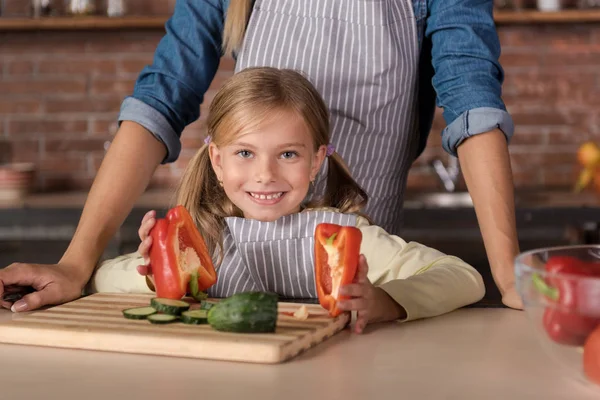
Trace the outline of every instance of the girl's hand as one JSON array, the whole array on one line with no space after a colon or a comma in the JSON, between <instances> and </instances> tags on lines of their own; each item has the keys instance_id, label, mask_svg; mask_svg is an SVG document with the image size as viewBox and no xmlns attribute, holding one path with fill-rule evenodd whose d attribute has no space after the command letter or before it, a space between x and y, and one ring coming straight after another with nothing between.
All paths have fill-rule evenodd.
<instances>
[{"instance_id":1,"label":"girl's hand","mask_svg":"<svg viewBox=\"0 0 600 400\"><path fill-rule=\"evenodd\" d=\"M403 307L397 303L383 290L373 285L367 278L368 272L368 265L365 257L361 254L359 260L359 264L355 283L350 284L340 287L339 294L353 297L352 299L340 301L337 305L340 310L347 311L357 311L357 319L354 326L355 333L362 333L368 323L390 321L405 318L406 312Z\"/></svg>"},{"instance_id":2,"label":"girl's hand","mask_svg":"<svg viewBox=\"0 0 600 400\"><path fill-rule=\"evenodd\" d=\"M151 230L154 226L156 222L155 215L155 211L151 210L144 216L139 229L138 232L141 242L138 248L138 252L140 253L144 260L144 265L137 266L137 270L142 276L151 275L150 257L149 256L150 248L152 244L152 238L150 235Z\"/></svg>"}]
</instances>

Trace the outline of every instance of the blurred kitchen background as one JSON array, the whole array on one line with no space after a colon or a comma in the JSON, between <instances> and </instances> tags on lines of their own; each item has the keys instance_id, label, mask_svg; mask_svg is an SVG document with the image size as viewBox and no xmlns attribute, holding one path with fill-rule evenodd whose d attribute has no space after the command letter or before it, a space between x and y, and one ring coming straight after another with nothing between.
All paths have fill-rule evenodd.
<instances>
[{"instance_id":1,"label":"blurred kitchen background","mask_svg":"<svg viewBox=\"0 0 600 400\"><path fill-rule=\"evenodd\" d=\"M122 99L131 93L140 70L151 61L156 45L164 33L164 24L176 0L0 0L0 269L14 261L57 262L74 231L87 192L117 127L116 120ZM497 0L495 14L502 47L501 62L505 70L504 99L517 127L510 148L516 190L518 228L522 249L570 243L599 242L600 197L590 188L578 194L572 191L580 170L575 153L583 142L590 140L600 143L600 0ZM402 235L464 258L483 272L489 270L473 207L456 163L441 147L440 132L445 123L438 111L426 150L411 168L406 206L406 229ZM185 129L181 157L176 163L159 167L149 189L116 236L105 256L109 257L137 248L137 229L142 213L151 208L166 209L171 191L194 152L202 143L207 106L223 81L233 73L234 61L226 56L204 101L200 119ZM489 301L499 300L488 276Z\"/></svg>"}]
</instances>

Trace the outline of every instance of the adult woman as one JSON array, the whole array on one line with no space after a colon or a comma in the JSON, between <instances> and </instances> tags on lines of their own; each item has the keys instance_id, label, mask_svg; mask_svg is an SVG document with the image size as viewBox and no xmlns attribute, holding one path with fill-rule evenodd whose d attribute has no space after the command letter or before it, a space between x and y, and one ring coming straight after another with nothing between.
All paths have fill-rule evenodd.
<instances>
[{"instance_id":1,"label":"adult woman","mask_svg":"<svg viewBox=\"0 0 600 400\"><path fill-rule=\"evenodd\" d=\"M14 309L21 311L70 300L79 296L107 242L128 213L159 163L173 162L179 155L181 130L199 117L199 105L216 72L223 47L237 53L237 71L250 66L271 66L301 70L321 92L331 112L332 142L347 161L358 183L365 188L370 198L366 213L388 231L397 232L401 224L401 202L409 166L423 148L431 123L435 94L448 124L442 135L444 149L458 157L475 206L493 274L505 304L517 308L522 307L514 288L513 259L518 252L515 224L512 179L506 143L513 133L512 121L500 97L503 73L498 61L499 45L492 16L493 1L483 0L230 0L180 0L166 27L167 33L159 45L152 65L142 71L133 94L123 104L119 119L122 123L92 187L76 233L66 253L55 267L15 264L0 272L0 295L5 284L31 284L38 290L14 305Z\"/></svg>"}]
</instances>

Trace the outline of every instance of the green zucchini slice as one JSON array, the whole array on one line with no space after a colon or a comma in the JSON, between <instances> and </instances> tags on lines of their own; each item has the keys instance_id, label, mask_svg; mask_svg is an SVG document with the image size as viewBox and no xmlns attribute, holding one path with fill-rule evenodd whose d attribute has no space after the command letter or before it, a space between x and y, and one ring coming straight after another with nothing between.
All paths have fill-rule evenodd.
<instances>
[{"instance_id":1,"label":"green zucchini slice","mask_svg":"<svg viewBox=\"0 0 600 400\"><path fill-rule=\"evenodd\" d=\"M146 319L149 316L157 313L157 310L155 308L148 306L144 307L129 308L122 311L125 318L129 319L138 320Z\"/></svg>"},{"instance_id":2,"label":"green zucchini slice","mask_svg":"<svg viewBox=\"0 0 600 400\"><path fill-rule=\"evenodd\" d=\"M171 299L161 298L153 298L151 301L151 306L160 312L171 315L178 316L184 311L188 311L190 304L184 301Z\"/></svg>"},{"instance_id":3,"label":"green zucchini slice","mask_svg":"<svg viewBox=\"0 0 600 400\"><path fill-rule=\"evenodd\" d=\"M207 324L208 322L207 318L208 311L206 310L197 309L195 310L186 311L181 314L181 322L194 325Z\"/></svg>"},{"instance_id":4,"label":"green zucchini slice","mask_svg":"<svg viewBox=\"0 0 600 400\"><path fill-rule=\"evenodd\" d=\"M166 324L174 322L178 320L178 317L173 315L165 314L154 314L147 317L147 318L150 323L157 324Z\"/></svg>"}]
</instances>

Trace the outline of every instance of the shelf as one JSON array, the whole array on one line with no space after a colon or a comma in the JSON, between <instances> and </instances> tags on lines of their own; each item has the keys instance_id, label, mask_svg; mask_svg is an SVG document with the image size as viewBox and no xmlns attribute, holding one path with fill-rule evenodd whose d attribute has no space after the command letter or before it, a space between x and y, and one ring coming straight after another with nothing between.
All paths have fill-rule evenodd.
<instances>
[{"instance_id":1,"label":"shelf","mask_svg":"<svg viewBox=\"0 0 600 400\"><path fill-rule=\"evenodd\" d=\"M53 31L102 30L149 29L157 29L164 30L164 25L169 16L137 16L114 18L95 16L77 16L75 17L55 17L34 19L30 18L20 18L0 17L0 32L17 31ZM533 10L515 11L494 10L494 18L498 25L561 23L571 23L600 22L600 10L567 10L556 12L541 12Z\"/></svg>"},{"instance_id":2,"label":"shelf","mask_svg":"<svg viewBox=\"0 0 600 400\"><path fill-rule=\"evenodd\" d=\"M512 11L506 11L494 10L494 18L498 26L499 25L526 24L566 23L600 22L600 10L566 10L554 12L542 12L534 10Z\"/></svg>"},{"instance_id":3,"label":"shelf","mask_svg":"<svg viewBox=\"0 0 600 400\"><path fill-rule=\"evenodd\" d=\"M34 19L32 18L0 18L0 31L41 31L57 30L61 31L76 30L113 30L136 29L164 29L164 25L168 17L166 16L123 17L115 18L91 16L76 16L74 17L54 17Z\"/></svg>"}]
</instances>

